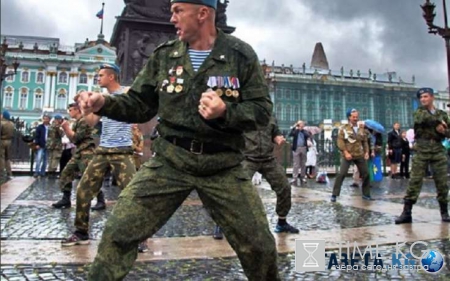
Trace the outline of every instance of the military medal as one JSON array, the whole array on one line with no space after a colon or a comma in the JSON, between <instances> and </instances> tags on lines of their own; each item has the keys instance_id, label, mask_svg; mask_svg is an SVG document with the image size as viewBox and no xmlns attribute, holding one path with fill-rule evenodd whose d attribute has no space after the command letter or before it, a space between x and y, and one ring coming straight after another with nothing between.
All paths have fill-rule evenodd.
<instances>
[{"instance_id":1,"label":"military medal","mask_svg":"<svg viewBox=\"0 0 450 281\"><path fill-rule=\"evenodd\" d=\"M173 67L171 68L170 69L168 73L171 77L172 76L174 72L175 71Z\"/></svg>"},{"instance_id":2,"label":"military medal","mask_svg":"<svg viewBox=\"0 0 450 281\"><path fill-rule=\"evenodd\" d=\"M175 84L175 77L170 77L170 84L167 88L167 92L169 93L173 93L173 92L175 89L174 82Z\"/></svg>"},{"instance_id":3,"label":"military medal","mask_svg":"<svg viewBox=\"0 0 450 281\"><path fill-rule=\"evenodd\" d=\"M232 92L232 96L235 98L238 98L239 96L239 92L237 90L233 90Z\"/></svg>"},{"instance_id":4,"label":"military medal","mask_svg":"<svg viewBox=\"0 0 450 281\"><path fill-rule=\"evenodd\" d=\"M183 74L183 67L182 66L178 66L176 69L176 75L179 76Z\"/></svg>"},{"instance_id":5,"label":"military medal","mask_svg":"<svg viewBox=\"0 0 450 281\"><path fill-rule=\"evenodd\" d=\"M239 93L237 89L238 87L238 79L236 77L232 77L231 79L231 83L234 90L232 91L232 95L234 98L238 98L239 97Z\"/></svg>"},{"instance_id":6,"label":"military medal","mask_svg":"<svg viewBox=\"0 0 450 281\"><path fill-rule=\"evenodd\" d=\"M228 76L224 76L226 77L223 77L226 90L225 89L225 93L227 97L231 97L232 95L232 90L230 89L231 87L230 80Z\"/></svg>"},{"instance_id":7,"label":"military medal","mask_svg":"<svg viewBox=\"0 0 450 281\"><path fill-rule=\"evenodd\" d=\"M225 93L227 97L231 97L232 95L232 90L230 89L226 89Z\"/></svg>"},{"instance_id":8,"label":"military medal","mask_svg":"<svg viewBox=\"0 0 450 281\"><path fill-rule=\"evenodd\" d=\"M182 85L184 83L184 79L180 78L177 78L176 83Z\"/></svg>"},{"instance_id":9,"label":"military medal","mask_svg":"<svg viewBox=\"0 0 450 281\"><path fill-rule=\"evenodd\" d=\"M182 85L177 85L175 88L175 92L178 93L180 93L183 89Z\"/></svg>"},{"instance_id":10,"label":"military medal","mask_svg":"<svg viewBox=\"0 0 450 281\"><path fill-rule=\"evenodd\" d=\"M220 97L223 95L223 90L219 88L216 90L217 95Z\"/></svg>"},{"instance_id":11,"label":"military medal","mask_svg":"<svg viewBox=\"0 0 450 281\"><path fill-rule=\"evenodd\" d=\"M220 88L222 88L224 84L223 77L218 76L217 78L216 76L217 82L217 88L216 93L220 96L224 95L223 94L223 90Z\"/></svg>"}]
</instances>

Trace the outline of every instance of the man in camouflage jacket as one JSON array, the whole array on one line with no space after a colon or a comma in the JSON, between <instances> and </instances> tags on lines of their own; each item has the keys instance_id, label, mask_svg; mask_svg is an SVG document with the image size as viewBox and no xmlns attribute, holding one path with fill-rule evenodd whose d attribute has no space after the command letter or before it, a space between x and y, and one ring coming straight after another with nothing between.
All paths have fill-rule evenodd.
<instances>
[{"instance_id":1,"label":"man in camouflage jacket","mask_svg":"<svg viewBox=\"0 0 450 281\"><path fill-rule=\"evenodd\" d=\"M439 203L442 221L446 222L450 222L448 210L448 198L449 188L447 182L447 164L446 151L441 142L446 138L450 137L450 119L445 111L435 108L434 104L434 93L432 88L422 88L417 93L417 97L422 105L414 112L415 154L412 161L411 176L404 200L404 208L402 214L395 220L395 224L412 223L412 207L417 201L421 190L426 170L429 164L434 172L433 178L436 186L437 194L437 199Z\"/></svg>"},{"instance_id":2,"label":"man in camouflage jacket","mask_svg":"<svg viewBox=\"0 0 450 281\"><path fill-rule=\"evenodd\" d=\"M370 193L370 180L366 160L369 160L369 151L368 136L365 131L363 126L358 126L359 114L356 109L349 109L347 112L348 124L342 126L339 130L337 140L337 146L341 153L341 164L340 169L335 181L331 198L331 202L336 202L336 199L340 194L341 187L344 179L348 172L349 166L353 163L356 165L363 183L362 184L362 198L365 200L372 200Z\"/></svg>"},{"instance_id":3,"label":"man in camouflage jacket","mask_svg":"<svg viewBox=\"0 0 450 281\"><path fill-rule=\"evenodd\" d=\"M88 280L121 280L131 268L137 255L136 247L141 240L150 237L162 227L193 190L197 191L204 205L214 220L222 229L232 247L237 253L247 277L252 281L279 280L275 242L269 227L263 204L247 173L242 166L244 143L243 132L267 126L272 110L272 105L263 73L256 54L248 44L215 28L215 11L217 0L171 0L172 21L175 26L179 39L168 42L158 47L136 79L127 95L105 96L98 93L81 93L80 98L84 111L108 116L117 120L138 123L147 122L157 114L162 118L157 128L161 136L154 141L155 156L144 164L130 183L121 194L113 211L107 222L97 254L89 273ZM198 65L190 54L195 53L201 56L202 52L208 54Z\"/></svg>"},{"instance_id":4,"label":"man in camouflage jacket","mask_svg":"<svg viewBox=\"0 0 450 281\"><path fill-rule=\"evenodd\" d=\"M61 173L61 176L59 180L59 186L63 194L62 199L52 205L53 207L58 209L63 208L71 208L71 201L72 183L78 174L79 173L83 174L86 168L93 157L95 146L94 140L92 134L93 129L86 122L81 112L77 103L71 103L68 107L68 112L71 118L76 119L71 129L69 121L65 121L60 125L69 140L76 145L75 153L71 158ZM102 197L102 190L97 197Z\"/></svg>"}]
</instances>

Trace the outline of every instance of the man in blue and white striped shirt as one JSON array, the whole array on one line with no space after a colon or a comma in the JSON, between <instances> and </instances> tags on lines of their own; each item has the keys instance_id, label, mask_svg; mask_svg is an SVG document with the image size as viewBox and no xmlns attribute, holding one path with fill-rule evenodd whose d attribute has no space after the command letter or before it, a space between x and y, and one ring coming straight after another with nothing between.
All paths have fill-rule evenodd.
<instances>
[{"instance_id":1,"label":"man in blue and white striped shirt","mask_svg":"<svg viewBox=\"0 0 450 281\"><path fill-rule=\"evenodd\" d=\"M85 244L89 244L89 216L91 201L99 192L101 188L105 174L109 167L120 189L124 189L131 180L135 172L135 168L133 160L132 139L132 131L131 124L117 121L104 117L102 119L102 130L100 138L100 143L96 150L93 158L86 169L78 186L77 193L75 226L76 230L69 238L62 241L62 246L69 246ZM110 95L121 95L124 91L124 87L121 86L118 81L120 70L118 66L110 64L105 64L100 67L99 76L99 85L107 89ZM95 126L100 120L100 116L92 113L84 117L87 123L91 126ZM94 210L105 209L104 195L99 199L98 205L93 207Z\"/></svg>"}]
</instances>

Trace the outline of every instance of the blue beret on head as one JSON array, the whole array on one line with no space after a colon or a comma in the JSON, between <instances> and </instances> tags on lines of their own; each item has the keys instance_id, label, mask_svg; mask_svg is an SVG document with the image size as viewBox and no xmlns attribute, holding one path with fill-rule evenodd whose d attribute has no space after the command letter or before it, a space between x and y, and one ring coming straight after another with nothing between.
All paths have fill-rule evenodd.
<instances>
[{"instance_id":1,"label":"blue beret on head","mask_svg":"<svg viewBox=\"0 0 450 281\"><path fill-rule=\"evenodd\" d=\"M54 116L54 119L58 120L62 120L63 119L61 115L57 114Z\"/></svg>"},{"instance_id":2,"label":"blue beret on head","mask_svg":"<svg viewBox=\"0 0 450 281\"><path fill-rule=\"evenodd\" d=\"M171 4L178 3L189 3L193 4L204 5L212 8L217 9L217 1L219 0L171 0Z\"/></svg>"},{"instance_id":3,"label":"blue beret on head","mask_svg":"<svg viewBox=\"0 0 450 281\"><path fill-rule=\"evenodd\" d=\"M3 118L9 120L11 116L10 115L9 111L5 110L4 110L2 114Z\"/></svg>"},{"instance_id":4,"label":"blue beret on head","mask_svg":"<svg viewBox=\"0 0 450 281\"><path fill-rule=\"evenodd\" d=\"M426 88L422 88L417 91L417 98L420 99L421 95L425 93L427 93L431 95L432 96L434 96L434 92L432 88L424 87Z\"/></svg>"},{"instance_id":5,"label":"blue beret on head","mask_svg":"<svg viewBox=\"0 0 450 281\"><path fill-rule=\"evenodd\" d=\"M100 69L110 69L114 71L118 74L120 74L120 67L115 64L112 64L107 63L100 65Z\"/></svg>"},{"instance_id":6,"label":"blue beret on head","mask_svg":"<svg viewBox=\"0 0 450 281\"><path fill-rule=\"evenodd\" d=\"M351 108L347 110L346 115L348 117L350 117L352 112L357 112L357 110L353 108Z\"/></svg>"}]
</instances>

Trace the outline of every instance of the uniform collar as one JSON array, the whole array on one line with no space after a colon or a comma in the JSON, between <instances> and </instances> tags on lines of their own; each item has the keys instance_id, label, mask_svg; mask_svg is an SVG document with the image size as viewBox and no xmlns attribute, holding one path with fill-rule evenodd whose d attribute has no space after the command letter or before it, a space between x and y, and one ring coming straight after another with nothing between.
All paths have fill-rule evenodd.
<instances>
[{"instance_id":1,"label":"uniform collar","mask_svg":"<svg viewBox=\"0 0 450 281\"><path fill-rule=\"evenodd\" d=\"M226 62L228 58L225 53L225 47L229 47L225 45L227 44L223 44L225 40L226 36L224 32L220 29L216 29L217 31L217 37L215 41L214 45L211 51L210 57L217 61L224 62ZM186 55L188 48L187 43L185 42L178 41L178 45L177 43L176 46L171 52L169 56L171 58L180 58Z\"/></svg>"}]
</instances>

